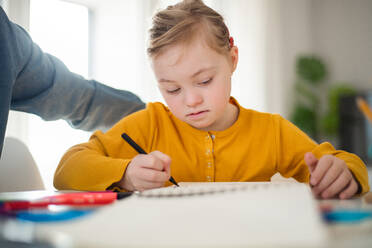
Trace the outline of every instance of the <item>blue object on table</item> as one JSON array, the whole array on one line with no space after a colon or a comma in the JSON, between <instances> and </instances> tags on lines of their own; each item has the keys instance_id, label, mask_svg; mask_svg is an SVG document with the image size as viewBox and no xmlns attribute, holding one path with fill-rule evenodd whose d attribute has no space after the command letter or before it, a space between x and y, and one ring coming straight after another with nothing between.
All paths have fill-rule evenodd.
<instances>
[{"instance_id":1,"label":"blue object on table","mask_svg":"<svg viewBox=\"0 0 372 248\"><path fill-rule=\"evenodd\" d=\"M94 210L66 210L68 211L54 212L38 212L38 213L27 211L21 211L16 213L16 218L22 220L36 222L49 222L64 221L74 219L91 213Z\"/></svg>"},{"instance_id":2,"label":"blue object on table","mask_svg":"<svg viewBox=\"0 0 372 248\"><path fill-rule=\"evenodd\" d=\"M55 210L45 209L25 210L17 211L4 209L1 205L3 205L0 201L0 217L7 218L15 218L19 220L29 221L36 222L48 222L65 221L77 218L84 216L93 212L96 208L84 208L79 209L73 208L69 208L63 207L65 208Z\"/></svg>"},{"instance_id":3,"label":"blue object on table","mask_svg":"<svg viewBox=\"0 0 372 248\"><path fill-rule=\"evenodd\" d=\"M70 220L84 216L93 212L95 210L89 209L90 210L83 209L85 210L81 210L71 209L73 210L60 211L56 212L44 211L37 212L29 211L18 211L15 215L16 218L20 220L30 221L35 222L50 222L63 221Z\"/></svg>"},{"instance_id":4,"label":"blue object on table","mask_svg":"<svg viewBox=\"0 0 372 248\"><path fill-rule=\"evenodd\" d=\"M359 222L366 219L371 218L372 218L372 210L358 209L340 209L338 210L333 210L328 212L323 212L323 217L326 221L330 222L347 223L352 223Z\"/></svg>"}]
</instances>

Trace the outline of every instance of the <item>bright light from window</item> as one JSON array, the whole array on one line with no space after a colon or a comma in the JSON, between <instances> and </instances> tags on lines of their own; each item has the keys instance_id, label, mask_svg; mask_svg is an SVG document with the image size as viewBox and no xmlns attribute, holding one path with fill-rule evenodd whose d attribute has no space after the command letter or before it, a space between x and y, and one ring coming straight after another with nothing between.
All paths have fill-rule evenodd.
<instances>
[{"instance_id":1,"label":"bright light from window","mask_svg":"<svg viewBox=\"0 0 372 248\"><path fill-rule=\"evenodd\" d=\"M70 70L86 77L88 76L88 33L89 29L88 18L88 9L84 6L65 2L58 0L31 0L30 11L30 33L33 40L40 46L43 51L51 54L63 61ZM64 152L73 145L84 142L88 139L90 133L74 130L64 121L46 122L33 115L29 122L29 147L38 165L46 187L48 189L53 189L52 185L54 172L57 165Z\"/></svg>"},{"instance_id":2,"label":"bright light from window","mask_svg":"<svg viewBox=\"0 0 372 248\"><path fill-rule=\"evenodd\" d=\"M88 9L84 6L57 0L31 0L30 13L30 32L33 39L43 50L59 58L67 65L70 70L78 73L86 77L88 76L88 33L89 29L88 22Z\"/></svg>"}]
</instances>

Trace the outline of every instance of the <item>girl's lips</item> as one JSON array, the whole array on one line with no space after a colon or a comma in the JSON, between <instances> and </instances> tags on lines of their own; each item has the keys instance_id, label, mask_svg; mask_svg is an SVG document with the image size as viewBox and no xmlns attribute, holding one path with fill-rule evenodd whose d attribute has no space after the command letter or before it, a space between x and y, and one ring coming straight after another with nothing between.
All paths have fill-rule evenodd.
<instances>
[{"instance_id":1,"label":"girl's lips","mask_svg":"<svg viewBox=\"0 0 372 248\"><path fill-rule=\"evenodd\" d=\"M193 113L187 114L187 118L188 117L192 119L196 119L201 118L207 111L208 113L208 110L204 110L204 111L195 112Z\"/></svg>"}]
</instances>

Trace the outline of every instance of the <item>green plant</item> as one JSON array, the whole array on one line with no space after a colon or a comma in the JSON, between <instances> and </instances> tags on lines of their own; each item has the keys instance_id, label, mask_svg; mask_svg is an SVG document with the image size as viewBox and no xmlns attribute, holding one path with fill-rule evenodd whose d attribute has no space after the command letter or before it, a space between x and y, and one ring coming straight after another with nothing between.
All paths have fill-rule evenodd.
<instances>
[{"instance_id":1,"label":"green plant","mask_svg":"<svg viewBox=\"0 0 372 248\"><path fill-rule=\"evenodd\" d=\"M313 136L316 132L316 126L313 120L317 119L316 118L316 114L313 110L306 106L301 104L297 104L295 108L291 118L291 121L302 130L311 136Z\"/></svg>"},{"instance_id":2,"label":"green plant","mask_svg":"<svg viewBox=\"0 0 372 248\"><path fill-rule=\"evenodd\" d=\"M356 94L356 90L352 87L349 85L345 83L338 83L334 85L328 90L328 111L324 117L322 119L322 129L324 134L330 136L337 136L338 132L339 124L339 101L341 96L346 95L354 95Z\"/></svg>"},{"instance_id":3,"label":"green plant","mask_svg":"<svg viewBox=\"0 0 372 248\"><path fill-rule=\"evenodd\" d=\"M296 68L297 74L299 78L307 81L315 85L322 82L325 78L327 74L325 66L323 62L318 58L314 56L299 56L297 60Z\"/></svg>"},{"instance_id":4,"label":"green plant","mask_svg":"<svg viewBox=\"0 0 372 248\"><path fill-rule=\"evenodd\" d=\"M295 93L296 91L294 109L290 118L292 122L314 139L317 140L319 132L318 131L319 105L320 101L318 93L318 88L324 81L327 75L327 71L325 66L321 59L315 56L299 56L296 60L296 73L297 77L295 85Z\"/></svg>"},{"instance_id":5,"label":"green plant","mask_svg":"<svg viewBox=\"0 0 372 248\"><path fill-rule=\"evenodd\" d=\"M322 92L328 87L322 87L327 76L327 70L325 65L320 58L313 56L299 56L296 61L296 73L297 77L295 85L295 102L293 111L290 118L293 123L315 140L319 141L322 136L337 138L339 125L339 100L342 95L356 94L356 90L351 86L345 83L340 83L334 84L328 88L327 92L328 96L327 101L327 112L323 117L320 109Z\"/></svg>"}]
</instances>

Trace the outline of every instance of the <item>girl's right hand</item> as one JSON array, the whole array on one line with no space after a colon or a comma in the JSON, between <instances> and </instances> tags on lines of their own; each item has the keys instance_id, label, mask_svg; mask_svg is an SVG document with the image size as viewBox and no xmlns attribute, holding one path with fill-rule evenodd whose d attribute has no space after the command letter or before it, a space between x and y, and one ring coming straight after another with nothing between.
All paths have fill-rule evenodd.
<instances>
[{"instance_id":1,"label":"girl's right hand","mask_svg":"<svg viewBox=\"0 0 372 248\"><path fill-rule=\"evenodd\" d=\"M118 183L118 186L126 190L131 191L143 191L149 189L162 187L166 181L168 181L170 177L170 170L171 158L167 155L159 151L154 151L148 154L140 154L133 158L129 164L122 178Z\"/></svg>"}]
</instances>

